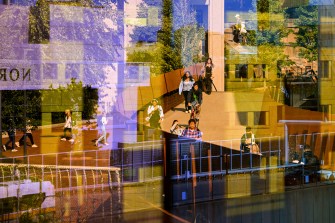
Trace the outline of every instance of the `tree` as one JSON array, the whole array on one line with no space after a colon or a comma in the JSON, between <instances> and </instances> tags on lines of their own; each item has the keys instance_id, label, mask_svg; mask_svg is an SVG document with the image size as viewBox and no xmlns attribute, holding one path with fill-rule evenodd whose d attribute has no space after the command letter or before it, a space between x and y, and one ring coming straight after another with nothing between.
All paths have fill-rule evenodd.
<instances>
[{"instance_id":1,"label":"tree","mask_svg":"<svg viewBox=\"0 0 335 223\"><path fill-rule=\"evenodd\" d=\"M295 9L295 13L299 16L297 20L296 18L295 24L298 29L296 33L296 41L294 44L295 47L299 47L299 56L306 59L309 62L316 61L318 58L318 6L301 6Z\"/></svg>"},{"instance_id":2,"label":"tree","mask_svg":"<svg viewBox=\"0 0 335 223\"><path fill-rule=\"evenodd\" d=\"M149 42L147 43L157 42L157 34L160 28L160 23L156 23L158 24L148 24L144 26L135 26L133 30L133 33L130 34L131 42L135 43L142 42ZM155 9L157 10L157 21L161 21L162 15L161 10L162 12L162 0L143 0L143 2L139 5L137 14L137 18L144 19L146 19L150 17L150 9L154 8Z\"/></svg>"},{"instance_id":3,"label":"tree","mask_svg":"<svg viewBox=\"0 0 335 223\"><path fill-rule=\"evenodd\" d=\"M200 46L201 41L205 39L205 31L203 27L199 27L196 20L196 14L195 10L192 10L190 6L190 0L179 0L174 6L174 19L175 17L174 26L175 30L174 35L175 48L178 55L180 55L183 67L187 67L191 65L195 62L198 62L201 50L201 44Z\"/></svg>"},{"instance_id":4,"label":"tree","mask_svg":"<svg viewBox=\"0 0 335 223\"><path fill-rule=\"evenodd\" d=\"M50 10L49 3L44 0L38 0L35 6L30 7L29 20L29 42L34 44L41 43L47 43L49 42L50 34Z\"/></svg>"},{"instance_id":5,"label":"tree","mask_svg":"<svg viewBox=\"0 0 335 223\"><path fill-rule=\"evenodd\" d=\"M40 124L41 116L41 92L38 90L5 90L1 92L1 104L2 126L2 130L5 131L8 129L9 119L13 119L16 125L16 128L21 129L25 129L25 118L28 118L32 120L32 124L36 126Z\"/></svg>"},{"instance_id":6,"label":"tree","mask_svg":"<svg viewBox=\"0 0 335 223\"><path fill-rule=\"evenodd\" d=\"M251 21L252 21L249 26L252 27L253 32L249 32L247 44L259 46L260 45L268 44L276 46L283 46L282 39L288 36L291 31L285 26L285 10L282 6L283 1L273 0L264 0L256 1L258 0L253 0L254 11L250 13Z\"/></svg>"},{"instance_id":7,"label":"tree","mask_svg":"<svg viewBox=\"0 0 335 223\"><path fill-rule=\"evenodd\" d=\"M198 58L201 51L200 43L205 37L205 33L204 29L198 26L196 20L196 14L194 10L191 10L191 0L177 0L179 1L163 0L159 6L158 1L143 0L145 4L141 4L137 17L142 18L148 15L148 9L151 7L161 7L159 11L161 15L161 26L157 33L157 42L154 47L136 49L127 55L128 61L135 62L151 62L151 73L157 75L159 71L162 73L188 66L199 60ZM151 33L154 29L148 26L149 27L136 27L132 35L133 41L144 37L146 38L144 42L150 42L149 40L154 39Z\"/></svg>"}]
</instances>

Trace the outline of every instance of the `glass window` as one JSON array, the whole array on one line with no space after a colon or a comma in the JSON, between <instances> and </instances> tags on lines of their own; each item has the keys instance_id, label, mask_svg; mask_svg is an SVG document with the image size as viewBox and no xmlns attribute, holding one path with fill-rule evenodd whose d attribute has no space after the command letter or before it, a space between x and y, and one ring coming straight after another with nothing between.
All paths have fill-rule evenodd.
<instances>
[{"instance_id":1,"label":"glass window","mask_svg":"<svg viewBox=\"0 0 335 223\"><path fill-rule=\"evenodd\" d=\"M330 61L320 61L320 66L319 70L318 74L319 72L319 77L322 78L330 78L330 63L331 65Z\"/></svg>"},{"instance_id":2,"label":"glass window","mask_svg":"<svg viewBox=\"0 0 335 223\"><path fill-rule=\"evenodd\" d=\"M248 125L248 112L237 112L237 116L238 120L236 120L236 124L241 125Z\"/></svg>"},{"instance_id":3,"label":"glass window","mask_svg":"<svg viewBox=\"0 0 335 223\"><path fill-rule=\"evenodd\" d=\"M236 65L235 74L235 78L247 78L248 76L248 65L246 64L238 64Z\"/></svg>"},{"instance_id":4,"label":"glass window","mask_svg":"<svg viewBox=\"0 0 335 223\"><path fill-rule=\"evenodd\" d=\"M253 68L254 76L254 78L265 78L265 71L266 65L264 64L255 64Z\"/></svg>"},{"instance_id":5,"label":"glass window","mask_svg":"<svg viewBox=\"0 0 335 223\"><path fill-rule=\"evenodd\" d=\"M264 111L260 111L258 112L254 112L254 125L267 125L267 116L268 112Z\"/></svg>"}]
</instances>

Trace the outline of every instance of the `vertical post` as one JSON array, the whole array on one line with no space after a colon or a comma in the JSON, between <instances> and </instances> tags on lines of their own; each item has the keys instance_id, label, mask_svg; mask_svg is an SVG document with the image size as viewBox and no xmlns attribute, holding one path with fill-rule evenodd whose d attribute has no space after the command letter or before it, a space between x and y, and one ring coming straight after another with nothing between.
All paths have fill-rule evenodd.
<instances>
[{"instance_id":1,"label":"vertical post","mask_svg":"<svg viewBox=\"0 0 335 223\"><path fill-rule=\"evenodd\" d=\"M228 172L229 167L229 163L228 154L225 154L224 158L225 156L225 163L226 175L228 175L229 171Z\"/></svg>"},{"instance_id":2,"label":"vertical post","mask_svg":"<svg viewBox=\"0 0 335 223\"><path fill-rule=\"evenodd\" d=\"M209 181L208 183L209 185L209 194L211 195L210 199L213 199L213 187L212 172L212 164L211 147L208 151L208 175L209 179L208 177Z\"/></svg>"},{"instance_id":3,"label":"vertical post","mask_svg":"<svg viewBox=\"0 0 335 223\"><path fill-rule=\"evenodd\" d=\"M284 133L285 147L284 145L285 149L285 164L288 164L289 160L289 147L288 132L288 127L286 122L284 125Z\"/></svg>"},{"instance_id":4,"label":"vertical post","mask_svg":"<svg viewBox=\"0 0 335 223\"><path fill-rule=\"evenodd\" d=\"M3 147L2 140L2 92L0 89L0 132L1 136L0 145L0 157L2 157L2 151Z\"/></svg>"},{"instance_id":5,"label":"vertical post","mask_svg":"<svg viewBox=\"0 0 335 223\"><path fill-rule=\"evenodd\" d=\"M27 125L26 119L26 115L27 105L26 100L27 96L26 94L26 90L24 90L24 121L23 125L24 123L23 129L24 127L24 163L27 163L27 152L26 137L27 137L26 132L26 123Z\"/></svg>"}]
</instances>

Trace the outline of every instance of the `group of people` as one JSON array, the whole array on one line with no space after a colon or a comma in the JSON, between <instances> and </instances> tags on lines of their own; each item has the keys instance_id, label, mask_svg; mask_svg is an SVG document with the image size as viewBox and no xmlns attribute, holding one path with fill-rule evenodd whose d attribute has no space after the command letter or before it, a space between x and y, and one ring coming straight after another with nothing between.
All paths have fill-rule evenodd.
<instances>
[{"instance_id":1,"label":"group of people","mask_svg":"<svg viewBox=\"0 0 335 223\"><path fill-rule=\"evenodd\" d=\"M65 122L63 132L63 134L61 138L61 141L68 141L72 143L74 143L74 135L72 134L73 124L72 115L72 111L68 109L66 109L65 112ZM104 146L105 145L109 145L107 142L107 138L106 125L108 124L108 120L106 116L106 112L102 110L101 114L97 120L97 124L101 131L100 137L95 141L94 145L97 146L102 142Z\"/></svg>"},{"instance_id":2,"label":"group of people","mask_svg":"<svg viewBox=\"0 0 335 223\"><path fill-rule=\"evenodd\" d=\"M33 125L32 126L31 121L29 118L26 122L26 126L23 132L23 134L19 141L15 142L16 134L16 129L14 120L12 119L13 118L9 119L9 124L7 132L8 136L8 141L3 145L3 149L5 152L11 143L11 151L13 152L17 152L18 150L14 147L19 147L25 143L25 139L27 136L30 140L32 148L33 147L38 147L35 143L32 135Z\"/></svg>"},{"instance_id":3,"label":"group of people","mask_svg":"<svg viewBox=\"0 0 335 223\"><path fill-rule=\"evenodd\" d=\"M211 58L208 58L204 65L202 69L202 74L205 74L199 76L198 81L194 81L193 77L189 71L186 71L181 79L179 87L179 95L184 95L185 107L185 113L190 113L193 111L190 109L196 109L197 113L195 119L197 119L200 114L201 107L202 101L202 94L203 90L206 94L210 95L212 91L213 80L212 70L214 66Z\"/></svg>"},{"instance_id":4,"label":"group of people","mask_svg":"<svg viewBox=\"0 0 335 223\"><path fill-rule=\"evenodd\" d=\"M212 91L213 79L212 71L214 67L213 63L211 58L208 58L205 63L202 69L202 73L199 77L197 81L195 81L190 71L186 71L182 77L180 82L179 89L179 95L184 95L185 105L185 113L190 113L195 112L191 116L191 118L188 123L188 127L184 129L178 124L178 120L174 120L170 132L179 136L201 140L202 136L202 132L197 128L197 123L199 122L199 118L201 109L201 105L203 100L202 92L204 91L206 94L210 95ZM147 116L145 119L148 127L155 129L161 129L161 124L163 120L164 116L163 110L162 106L158 104L158 99L153 99L147 110Z\"/></svg>"},{"instance_id":5,"label":"group of people","mask_svg":"<svg viewBox=\"0 0 335 223\"><path fill-rule=\"evenodd\" d=\"M179 125L178 120L174 120L170 129L170 133L175 134L181 137L191 138L197 140L201 140L203 134L197 126L199 120L201 109L201 105L203 101L202 91L209 95L211 94L212 90L213 82L213 78L212 71L214 67L213 63L211 58L208 58L205 63L202 69L201 75L199 76L198 81L194 81L192 74L188 71L185 72L180 82L179 89L179 95L184 95L185 107L185 113L190 113L194 112L191 118L188 122L188 127L184 129Z\"/></svg>"}]
</instances>

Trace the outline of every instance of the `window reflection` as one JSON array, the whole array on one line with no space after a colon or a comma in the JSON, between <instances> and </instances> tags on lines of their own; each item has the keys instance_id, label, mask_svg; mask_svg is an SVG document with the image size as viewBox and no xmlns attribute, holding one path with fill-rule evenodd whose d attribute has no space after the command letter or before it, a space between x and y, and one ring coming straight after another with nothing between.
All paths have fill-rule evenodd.
<instances>
[{"instance_id":1,"label":"window reflection","mask_svg":"<svg viewBox=\"0 0 335 223\"><path fill-rule=\"evenodd\" d=\"M46 211L49 217L63 221L95 221L95 215L102 219L108 215L113 220L135 221L133 211L146 222L160 220L167 222L176 216L189 221L215 222L215 217L205 213L194 213L182 206L234 197L280 194L267 212L289 210L298 206L287 202L285 191L309 187L318 190L319 185L331 186L334 180L333 171L334 112L333 85L333 29L334 1L217 0L205 1L180 0L176 1L126 0L98 1L3 1L0 7L2 41L0 55L0 129L3 137L0 156L0 191L13 186L16 193L21 184L23 192L31 190L34 195L21 197L13 196L0 201L0 207L11 205L6 214L16 212L15 218L29 218L32 212ZM172 122L177 121L181 128L186 128L193 112L185 111L183 97L179 93L182 75L187 71L200 86L205 75L202 71L209 57L213 63L211 78L204 80L212 86L212 92L203 92L202 112L196 126L203 131L203 142L168 135ZM155 100L165 113L157 128L148 126L148 105ZM166 216L159 211L157 219L142 209L149 206L159 210L168 206L173 213ZM242 151L240 137L248 131L250 136L249 151ZM34 134L34 144L29 144L29 140L12 141ZM246 208L237 212L246 217L251 209ZM43 183L50 186L51 193L47 196ZM33 122L27 133L27 121ZM27 205L31 200L35 201L34 206ZM24 216L19 210L29 212ZM245 205L254 206L252 202Z\"/></svg>"}]
</instances>

